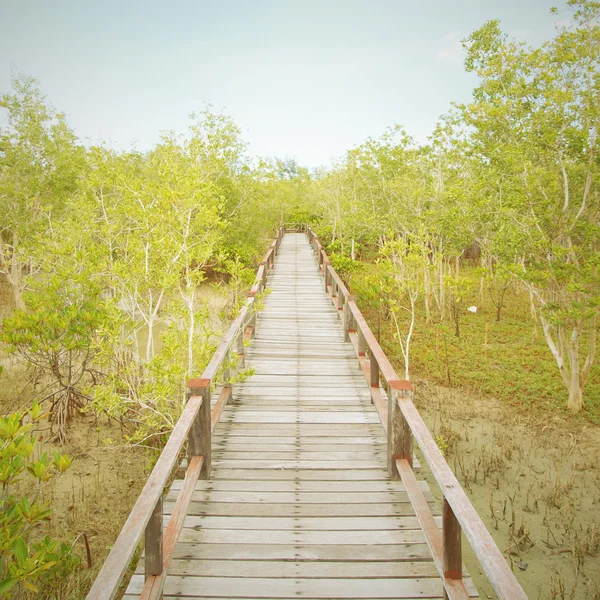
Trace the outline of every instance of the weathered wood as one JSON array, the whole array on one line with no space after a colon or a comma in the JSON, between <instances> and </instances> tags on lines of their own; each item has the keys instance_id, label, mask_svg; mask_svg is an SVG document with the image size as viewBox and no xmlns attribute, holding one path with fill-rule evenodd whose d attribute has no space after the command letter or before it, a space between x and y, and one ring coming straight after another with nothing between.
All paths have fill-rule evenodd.
<instances>
[{"instance_id":1,"label":"weathered wood","mask_svg":"<svg viewBox=\"0 0 600 600\"><path fill-rule=\"evenodd\" d=\"M514 576L504 558L446 462L436 443L411 400L407 398L398 399L398 404L405 418L409 424L412 433L428 463L429 467L441 490L444 497L451 507L477 558L499 598L513 599L518 600L527 598L523 590Z\"/></svg>"},{"instance_id":2,"label":"weathered wood","mask_svg":"<svg viewBox=\"0 0 600 600\"><path fill-rule=\"evenodd\" d=\"M145 530L145 540L144 544L145 548L145 564L144 573L147 578L151 576L160 575L163 569L163 502L161 496L157 502Z\"/></svg>"},{"instance_id":3,"label":"weathered wood","mask_svg":"<svg viewBox=\"0 0 600 600\"><path fill-rule=\"evenodd\" d=\"M192 397L188 402L168 441L131 512L87 596L88 600L111 600L115 597L120 583L136 550L143 533L159 500L162 496L163 490L175 466L181 449L194 420L202 405L202 397Z\"/></svg>"},{"instance_id":4,"label":"weathered wood","mask_svg":"<svg viewBox=\"0 0 600 600\"><path fill-rule=\"evenodd\" d=\"M387 456L388 472L390 479L394 480L400 478L396 464L396 460L401 459L406 459L411 465L413 460L412 437L410 428L398 406L398 399L401 397L412 397L412 387L409 381L390 381L388 392L388 428L387 433L388 437Z\"/></svg>"},{"instance_id":5,"label":"weathered wood","mask_svg":"<svg viewBox=\"0 0 600 600\"><path fill-rule=\"evenodd\" d=\"M174 506L165 531L164 542L161 548L161 562L160 569L156 573L152 573L153 577L148 577L148 571L146 568L146 580L139 600L159 600L162 596L165 581L170 568L173 555L183 527L195 486L201 472L204 458L199 456L193 456L186 474L183 489ZM146 561L148 561L148 550L146 546ZM162 527L162 510L159 518Z\"/></svg>"},{"instance_id":6,"label":"weathered wood","mask_svg":"<svg viewBox=\"0 0 600 600\"><path fill-rule=\"evenodd\" d=\"M207 479L211 473L212 459L211 432L212 432L211 421L210 398L211 392L209 379L197 379L188 381L187 386L187 392L188 398L199 397L203 400L200 409L197 414L188 436L188 460L195 456L202 456L204 460L200 477Z\"/></svg>"},{"instance_id":7,"label":"weathered wood","mask_svg":"<svg viewBox=\"0 0 600 600\"><path fill-rule=\"evenodd\" d=\"M470 595L465 585L466 581L459 578L455 580L446 578L444 574L443 560L443 546L442 535L439 528L439 520L435 519L431 508L418 484L410 464L406 459L397 459L396 464L399 473L404 483L412 505L419 520L438 573L444 584L444 597L450 600L463 600Z\"/></svg>"},{"instance_id":8,"label":"weathered wood","mask_svg":"<svg viewBox=\"0 0 600 600\"><path fill-rule=\"evenodd\" d=\"M443 528L443 556L444 578L452 580L460 580L462 576L461 528L459 523L448 501L444 498L442 502Z\"/></svg>"},{"instance_id":9,"label":"weathered wood","mask_svg":"<svg viewBox=\"0 0 600 600\"><path fill-rule=\"evenodd\" d=\"M168 595L185 596L229 598L283 598L360 599L369 598L388 599L402 599L419 597L432 598L441 598L441 583L436 579L425 578L419 579L402 578L386 579L359 578L345 579L307 579L297 580L281 578L253 578L250 586L248 579L232 577L221 578L217 577L183 577L173 576L168 579L165 591ZM133 593L139 593L142 583L140 576L133 575L129 589Z\"/></svg>"},{"instance_id":10,"label":"weathered wood","mask_svg":"<svg viewBox=\"0 0 600 600\"><path fill-rule=\"evenodd\" d=\"M330 578L339 579L356 577L363 578L406 578L439 577L436 569L430 562L398 559L394 561L376 562L363 562L321 561L300 562L285 560L257 560L253 561L235 560L224 560L178 559L171 563L170 574L184 576L227 577L233 574L238 577L258 578L263 577L289 578L293 579L302 578Z\"/></svg>"},{"instance_id":11,"label":"weathered wood","mask_svg":"<svg viewBox=\"0 0 600 600\"><path fill-rule=\"evenodd\" d=\"M217 423L221 417L223 411L225 407L230 401L232 397L232 387L229 385L227 385L222 388L219 397L214 407L212 408L210 421L211 423L211 432L213 431Z\"/></svg>"}]
</instances>

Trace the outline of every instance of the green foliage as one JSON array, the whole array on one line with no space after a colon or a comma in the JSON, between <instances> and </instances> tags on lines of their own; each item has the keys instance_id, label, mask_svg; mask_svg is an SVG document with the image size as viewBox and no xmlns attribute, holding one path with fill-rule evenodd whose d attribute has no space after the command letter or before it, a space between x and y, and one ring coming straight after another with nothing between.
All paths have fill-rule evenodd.
<instances>
[{"instance_id":1,"label":"green foliage","mask_svg":"<svg viewBox=\"0 0 600 600\"><path fill-rule=\"evenodd\" d=\"M479 310L475 314L464 312L460 318L460 337L456 338L453 321L428 323L424 317L422 297L417 307L417 320L411 348L412 377L424 379L444 385L456 386L512 403L521 409L530 410L540 419L549 412L566 416L563 386L552 356L548 351L543 335L531 314L528 294L515 285L506 292L507 298L501 322L496 321L496 308L487 293L479 303L477 284L479 275L476 269L464 268L462 276L472 282L462 302L464 306L477 305ZM371 284L379 274L377 265L365 265L351 283L351 293L355 294L360 308L374 331L381 330L380 343L395 367L402 368L404 360L396 340L393 321L379 318L377 305L363 298L362 289L372 290ZM592 374L588 385L586 405L582 413L582 422L589 421L600 423L600 363L592 366Z\"/></svg>"},{"instance_id":2,"label":"green foliage","mask_svg":"<svg viewBox=\"0 0 600 600\"><path fill-rule=\"evenodd\" d=\"M361 267L361 262L354 260L350 257L340 254L332 253L328 255L332 266L342 279L346 281Z\"/></svg>"},{"instance_id":3,"label":"green foliage","mask_svg":"<svg viewBox=\"0 0 600 600\"><path fill-rule=\"evenodd\" d=\"M455 324L455 336L460 338L460 330L459 326L461 314L466 308L465 300L471 286L470 280L464 277L456 277L448 276L445 280L445 288L449 291L450 299L450 305L451 315Z\"/></svg>"},{"instance_id":4,"label":"green foliage","mask_svg":"<svg viewBox=\"0 0 600 600\"><path fill-rule=\"evenodd\" d=\"M8 127L0 131L0 214L2 218L0 229L0 271L7 279L11 287L16 307L23 308L22 293L25 287L24 276L37 270L38 264L31 256L37 246L51 228L51 218L59 218L64 214L66 201L79 187L82 174L85 170L85 153L68 127L63 116L46 103L35 79L20 75L12 79L13 93L0 94L0 107L8 109Z\"/></svg>"},{"instance_id":5,"label":"green foliage","mask_svg":"<svg viewBox=\"0 0 600 600\"><path fill-rule=\"evenodd\" d=\"M35 439L31 434L32 425L44 417L37 403L26 413L14 413L0 418L0 483L2 487L0 498L0 548L3 558L0 568L0 597L17 598L30 591L38 595L56 585L78 565L79 561L68 545L39 534L39 525L51 517L51 509L39 500L41 489L50 479L66 471L72 463L72 458L55 452L52 458L45 452L36 459ZM30 496L15 495L19 482L27 476L35 485L35 492Z\"/></svg>"},{"instance_id":6,"label":"green foliage","mask_svg":"<svg viewBox=\"0 0 600 600\"><path fill-rule=\"evenodd\" d=\"M18 310L4 320L1 341L26 364L35 367L38 377L46 376L49 383L44 392L43 401L50 401L49 411L51 420L57 427L57 434L61 442L65 440L67 423L77 410L83 407L88 398L84 391L84 386L97 377L94 362L100 347L110 339L109 330L116 320L113 306L103 298L102 289L86 274L72 274L70 278L58 273L36 281L25 296L26 310Z\"/></svg>"}]
</instances>

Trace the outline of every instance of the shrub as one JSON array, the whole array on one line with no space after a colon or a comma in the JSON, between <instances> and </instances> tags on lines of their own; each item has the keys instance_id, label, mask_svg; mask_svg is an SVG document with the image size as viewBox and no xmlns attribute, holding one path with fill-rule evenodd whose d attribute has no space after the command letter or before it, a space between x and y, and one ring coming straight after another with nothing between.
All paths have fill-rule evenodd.
<instances>
[{"instance_id":1,"label":"shrub","mask_svg":"<svg viewBox=\"0 0 600 600\"><path fill-rule=\"evenodd\" d=\"M42 522L51 518L52 510L39 500L42 488L52 478L68 469L72 461L69 457L55 452L51 459L45 451L39 459L35 459L35 440L30 433L33 424L43 418L40 407L36 404L28 412L18 412L0 418L0 482L2 489L0 500L0 548L2 555L0 566L0 597L20 598L27 596L28 592L39 594L42 588L50 588L77 566L79 560L73 554L69 545L40 534L37 529ZM15 492L24 477L34 481L34 490L32 494L21 495Z\"/></svg>"}]
</instances>

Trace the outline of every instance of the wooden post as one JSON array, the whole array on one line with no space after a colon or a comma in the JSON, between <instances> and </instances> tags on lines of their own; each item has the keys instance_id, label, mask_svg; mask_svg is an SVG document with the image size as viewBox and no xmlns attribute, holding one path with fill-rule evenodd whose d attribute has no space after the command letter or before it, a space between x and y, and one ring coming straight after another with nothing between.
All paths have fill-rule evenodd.
<instances>
[{"instance_id":1,"label":"wooden post","mask_svg":"<svg viewBox=\"0 0 600 600\"><path fill-rule=\"evenodd\" d=\"M163 498L161 496L155 506L145 530L144 542L145 554L145 579L151 576L161 575L163 568Z\"/></svg>"},{"instance_id":2,"label":"wooden post","mask_svg":"<svg viewBox=\"0 0 600 600\"><path fill-rule=\"evenodd\" d=\"M329 261L328 259L324 259L323 267L324 271L324 287L325 293L328 293L329 273L328 264L329 266Z\"/></svg>"},{"instance_id":3,"label":"wooden post","mask_svg":"<svg viewBox=\"0 0 600 600\"><path fill-rule=\"evenodd\" d=\"M338 286L337 291L337 307L338 311L342 310L344 308L344 304L346 300L346 299L341 291Z\"/></svg>"},{"instance_id":4,"label":"wooden post","mask_svg":"<svg viewBox=\"0 0 600 600\"><path fill-rule=\"evenodd\" d=\"M187 394L188 398L192 396L202 396L202 404L189 431L188 438L188 465L191 456L203 456L204 460L199 479L208 479L211 471L211 408L210 403L211 395L210 386L211 382L210 379L195 379L187 381Z\"/></svg>"},{"instance_id":5,"label":"wooden post","mask_svg":"<svg viewBox=\"0 0 600 600\"><path fill-rule=\"evenodd\" d=\"M344 305L344 315L343 313L344 321L344 339L346 342L350 341L350 332L352 329L352 314L349 305L349 301L355 301L355 296L348 296Z\"/></svg>"},{"instance_id":6,"label":"wooden post","mask_svg":"<svg viewBox=\"0 0 600 600\"><path fill-rule=\"evenodd\" d=\"M371 387L379 387L379 366L376 358L372 350L370 352L370 383Z\"/></svg>"},{"instance_id":7,"label":"wooden post","mask_svg":"<svg viewBox=\"0 0 600 600\"><path fill-rule=\"evenodd\" d=\"M264 267L262 275L261 290L261 292L264 292L265 288L266 290L267 278L267 269L266 264L265 266L263 262Z\"/></svg>"},{"instance_id":8,"label":"wooden post","mask_svg":"<svg viewBox=\"0 0 600 600\"><path fill-rule=\"evenodd\" d=\"M225 383L227 383L230 378L230 369L228 365L231 359L230 353L229 349L225 355L224 359L225 367L223 371L223 375L222 375L224 384Z\"/></svg>"},{"instance_id":9,"label":"wooden post","mask_svg":"<svg viewBox=\"0 0 600 600\"><path fill-rule=\"evenodd\" d=\"M223 372L223 379L224 387L232 388L232 384L230 383L231 375L230 367L228 365ZM228 351L225 356L225 361L226 365L231 362L231 353L232 352ZM227 404L233 404L233 390L231 389L227 402Z\"/></svg>"},{"instance_id":10,"label":"wooden post","mask_svg":"<svg viewBox=\"0 0 600 600\"><path fill-rule=\"evenodd\" d=\"M362 369L362 359L366 353L366 341L362 331L359 327L357 330L358 360L358 365L359 369Z\"/></svg>"},{"instance_id":11,"label":"wooden post","mask_svg":"<svg viewBox=\"0 0 600 600\"><path fill-rule=\"evenodd\" d=\"M461 527L450 505L445 497L443 498L442 517L443 560L444 572L444 577L448 579L458 580L462 579L462 560L461 537ZM444 598L448 597L444 589Z\"/></svg>"},{"instance_id":12,"label":"wooden post","mask_svg":"<svg viewBox=\"0 0 600 600\"><path fill-rule=\"evenodd\" d=\"M254 307L254 303L248 308L251 312L251 317L249 321L249 325L252 329L251 339L252 337L253 339L256 335L256 328L257 318L256 311Z\"/></svg>"},{"instance_id":13,"label":"wooden post","mask_svg":"<svg viewBox=\"0 0 600 600\"><path fill-rule=\"evenodd\" d=\"M256 293L252 291L248 291L247 294L248 297L253 299L252 303L249 304L248 312L250 313L250 317L248 322L248 326L252 327L252 331L251 338L255 337L256 331L256 311L254 308L254 303L256 302L255 297ZM243 342L243 337L245 332L243 329L241 333L242 337L242 344Z\"/></svg>"},{"instance_id":14,"label":"wooden post","mask_svg":"<svg viewBox=\"0 0 600 600\"><path fill-rule=\"evenodd\" d=\"M237 339L237 347L238 359L240 363L242 369L245 368L245 347L244 342L245 326L243 323L240 332Z\"/></svg>"},{"instance_id":15,"label":"wooden post","mask_svg":"<svg viewBox=\"0 0 600 600\"><path fill-rule=\"evenodd\" d=\"M388 388L388 434L387 446L388 472L390 479L397 480L401 478L394 462L398 459L406 459L412 466L412 434L409 426L398 404L403 399L412 399L413 389L410 381L390 380Z\"/></svg>"}]
</instances>

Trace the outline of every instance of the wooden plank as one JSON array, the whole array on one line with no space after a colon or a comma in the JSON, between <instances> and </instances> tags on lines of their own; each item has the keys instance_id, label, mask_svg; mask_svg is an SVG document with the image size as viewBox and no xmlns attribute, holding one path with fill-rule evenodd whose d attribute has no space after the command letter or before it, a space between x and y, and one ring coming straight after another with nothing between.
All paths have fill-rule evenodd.
<instances>
[{"instance_id":1,"label":"wooden plank","mask_svg":"<svg viewBox=\"0 0 600 600\"><path fill-rule=\"evenodd\" d=\"M262 491L248 492L200 490L193 493L193 501L198 502L207 501L229 503L270 503L293 504L336 504L351 503L372 504L409 501L407 493L398 491L388 492L360 492L348 493L306 492L268 492ZM167 496L167 500L174 500L176 496L176 490L171 490Z\"/></svg>"},{"instance_id":2,"label":"wooden plank","mask_svg":"<svg viewBox=\"0 0 600 600\"><path fill-rule=\"evenodd\" d=\"M334 493L341 492L377 492L381 493L406 491L405 485L399 481L391 481L383 479L379 481L363 481L357 480L343 481L277 480L260 480L256 481L243 479L235 480L201 480L196 482L195 491L253 491L294 492L298 491ZM422 495L430 489L425 481L419 481L416 485ZM184 485L181 480L175 480L171 487L172 492L181 489Z\"/></svg>"},{"instance_id":3,"label":"wooden plank","mask_svg":"<svg viewBox=\"0 0 600 600\"><path fill-rule=\"evenodd\" d=\"M219 560L268 560L315 561L320 560L333 562L346 561L363 563L384 561L407 560L432 561L426 543L409 543L401 545L370 545L360 544L352 545L330 544L326 545L298 543L288 544L265 544L255 543L247 544L243 543L231 544L203 544L196 542L185 543L181 542L176 547L174 559L181 558L185 559L192 556L196 559Z\"/></svg>"},{"instance_id":4,"label":"wooden plank","mask_svg":"<svg viewBox=\"0 0 600 600\"><path fill-rule=\"evenodd\" d=\"M338 579L358 577L363 578L407 578L438 577L437 571L431 562L400 561L374 562L311 561L301 562L281 560L266 561L256 560L252 561L234 560L202 560L178 559L171 562L170 575L187 576L226 577L233 576L255 578L260 577L295 578L331 578Z\"/></svg>"},{"instance_id":5,"label":"wooden plank","mask_svg":"<svg viewBox=\"0 0 600 600\"><path fill-rule=\"evenodd\" d=\"M281 480L285 479L309 481L321 480L336 481L350 481L358 479L362 481L372 481L387 480L385 473L382 469L356 469L339 470L331 469L327 470L293 469L241 469L238 463L237 468L223 467L219 467L213 468L212 474L214 479L222 480L229 479L238 479L243 476L248 480Z\"/></svg>"},{"instance_id":6,"label":"wooden plank","mask_svg":"<svg viewBox=\"0 0 600 600\"><path fill-rule=\"evenodd\" d=\"M180 538L182 542L187 542L231 544L317 544L322 545L333 544L356 545L372 544L395 545L409 543L422 543L426 540L421 530L348 531L344 530L326 531L316 531L302 530L296 531L264 530L206 529L191 529L183 528Z\"/></svg>"},{"instance_id":7,"label":"wooden plank","mask_svg":"<svg viewBox=\"0 0 600 600\"><path fill-rule=\"evenodd\" d=\"M205 516L187 515L184 524L184 528L192 528L205 530L212 529L218 530L225 529L273 531L290 531L294 532L305 531L379 531L420 530L420 524L418 518L411 516L370 516L352 517L348 516L336 517L329 516L315 517L305 517L291 516L287 517L253 516ZM441 519L438 519L436 525L441 528ZM164 517L164 522L168 524L168 517Z\"/></svg>"},{"instance_id":8,"label":"wooden plank","mask_svg":"<svg viewBox=\"0 0 600 600\"><path fill-rule=\"evenodd\" d=\"M303 598L343 599L356 598L390 598L397 599L418 597L425 598L441 598L441 584L439 580L426 578L418 579L405 578L393 579L361 579L357 578L347 579L317 579L253 578L253 579L229 577L225 578L213 577L186 577L170 576L165 587L165 596L227 598L238 597L259 598L263 599L292 597ZM129 591L134 594L143 586L143 578L139 575L133 575Z\"/></svg>"},{"instance_id":9,"label":"wooden plank","mask_svg":"<svg viewBox=\"0 0 600 600\"><path fill-rule=\"evenodd\" d=\"M384 516L409 516L414 515L414 510L407 496L406 502L394 502L370 504L352 503L332 505L314 503L310 504L257 503L227 503L206 501L190 502L188 515L230 516L313 517L328 517L345 516L352 517L365 516L369 517ZM165 514L170 514L174 504L174 500L167 500L164 505ZM433 514L439 514L439 510L432 499L429 504Z\"/></svg>"},{"instance_id":10,"label":"wooden plank","mask_svg":"<svg viewBox=\"0 0 600 600\"><path fill-rule=\"evenodd\" d=\"M343 469L353 470L356 469L380 469L386 463L382 457L379 461L374 459L368 460L342 461L310 460L293 459L287 460L245 460L247 461L221 459L213 461L213 466L217 466L229 468L249 468L285 470L286 469L307 469L320 470Z\"/></svg>"}]
</instances>

